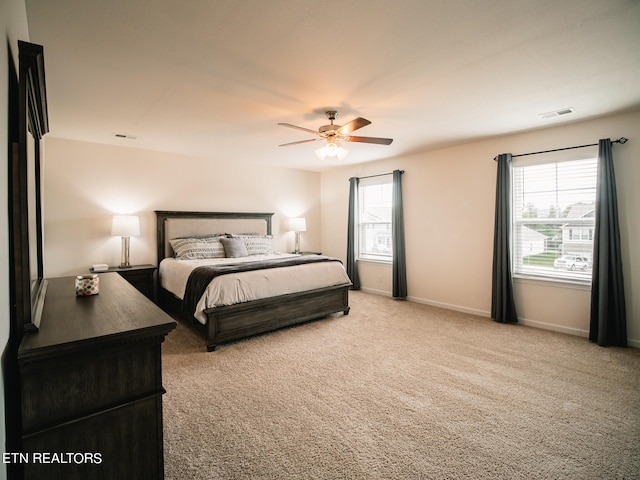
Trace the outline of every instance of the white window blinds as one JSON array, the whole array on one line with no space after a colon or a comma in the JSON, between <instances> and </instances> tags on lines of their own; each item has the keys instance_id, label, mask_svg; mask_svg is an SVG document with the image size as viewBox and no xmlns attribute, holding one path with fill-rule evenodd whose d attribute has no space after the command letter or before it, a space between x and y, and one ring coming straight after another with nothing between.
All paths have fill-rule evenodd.
<instances>
[{"instance_id":1,"label":"white window blinds","mask_svg":"<svg viewBox=\"0 0 640 480\"><path fill-rule=\"evenodd\" d=\"M358 190L359 195L358 236L358 257L362 259L385 261L391 262L392 258L392 175L384 175L371 178L360 179Z\"/></svg>"},{"instance_id":2,"label":"white window blinds","mask_svg":"<svg viewBox=\"0 0 640 480\"><path fill-rule=\"evenodd\" d=\"M571 281L590 282L592 269L593 234L595 223L595 202L597 171L597 158L592 158L562 161L549 159L536 161L515 158L512 165L512 240L513 270L516 275L547 277Z\"/></svg>"}]
</instances>

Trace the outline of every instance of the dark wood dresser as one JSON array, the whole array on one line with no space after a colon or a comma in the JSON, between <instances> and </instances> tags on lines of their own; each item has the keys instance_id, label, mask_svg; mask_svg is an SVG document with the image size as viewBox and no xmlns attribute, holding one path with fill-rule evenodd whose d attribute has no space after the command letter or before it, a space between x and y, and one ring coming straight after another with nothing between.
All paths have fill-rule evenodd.
<instances>
[{"instance_id":1,"label":"dark wood dresser","mask_svg":"<svg viewBox=\"0 0 640 480\"><path fill-rule=\"evenodd\" d=\"M24 335L18 355L22 397L22 442L24 477L28 479L157 479L164 478L162 399L161 345L165 337L176 325L175 321L117 273L101 273L100 277L100 294L76 298L74 286L75 277L49 279L39 332Z\"/></svg>"}]
</instances>

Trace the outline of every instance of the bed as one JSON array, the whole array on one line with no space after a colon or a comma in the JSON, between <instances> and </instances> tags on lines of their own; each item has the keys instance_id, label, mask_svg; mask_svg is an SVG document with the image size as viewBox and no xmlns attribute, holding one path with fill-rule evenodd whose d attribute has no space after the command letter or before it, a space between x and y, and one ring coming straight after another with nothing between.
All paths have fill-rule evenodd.
<instances>
[{"instance_id":1,"label":"bed","mask_svg":"<svg viewBox=\"0 0 640 480\"><path fill-rule=\"evenodd\" d=\"M272 237L272 213L168 211L156 211L158 266L157 284L159 304L166 310L179 312L204 331L207 351L214 351L218 345L338 313L349 314L348 293L351 284L340 261L320 255L296 255L270 252L268 239ZM204 243L205 255L192 245L202 246L201 238ZM221 243L231 258L219 253ZM237 245L241 251L236 257L234 250ZM251 288L239 287L250 284ZM244 243L247 251L241 250Z\"/></svg>"}]
</instances>

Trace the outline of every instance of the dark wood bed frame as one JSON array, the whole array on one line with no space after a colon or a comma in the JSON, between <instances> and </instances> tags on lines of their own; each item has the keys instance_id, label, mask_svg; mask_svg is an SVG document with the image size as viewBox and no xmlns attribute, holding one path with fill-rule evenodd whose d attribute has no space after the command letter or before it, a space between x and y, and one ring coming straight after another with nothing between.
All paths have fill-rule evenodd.
<instances>
[{"instance_id":1,"label":"dark wood bed frame","mask_svg":"<svg viewBox=\"0 0 640 480\"><path fill-rule=\"evenodd\" d=\"M351 283L278 296L233 305L211 308L204 311L208 321L205 326L207 351L213 351L220 344L316 319L338 312L349 313L348 294ZM157 221L157 240L158 266L165 257L169 240L167 236L167 223L173 219L202 219L241 220L245 219L266 221L266 234L272 235L272 213L222 212L166 211L156 211ZM160 305L167 310L181 311L181 301L172 294L161 287L158 273L158 296ZM197 320L190 318L188 320L201 325Z\"/></svg>"}]
</instances>

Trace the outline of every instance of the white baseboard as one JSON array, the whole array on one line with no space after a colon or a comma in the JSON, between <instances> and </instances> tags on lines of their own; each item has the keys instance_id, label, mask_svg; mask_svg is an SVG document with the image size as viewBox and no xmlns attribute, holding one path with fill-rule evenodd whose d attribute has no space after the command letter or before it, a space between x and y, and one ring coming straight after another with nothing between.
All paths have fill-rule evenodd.
<instances>
[{"instance_id":1,"label":"white baseboard","mask_svg":"<svg viewBox=\"0 0 640 480\"><path fill-rule=\"evenodd\" d=\"M527 319L519 318L517 323L527 326L544 329L577 336L588 338L589 332L586 330L576 328L561 326L553 324L532 320Z\"/></svg>"},{"instance_id":2,"label":"white baseboard","mask_svg":"<svg viewBox=\"0 0 640 480\"><path fill-rule=\"evenodd\" d=\"M416 297L407 297L405 300L417 303L424 304L440 308L486 317L490 317L490 312L470 308L466 307L429 300ZM392 294L391 292L362 287L362 291L391 298Z\"/></svg>"},{"instance_id":3,"label":"white baseboard","mask_svg":"<svg viewBox=\"0 0 640 480\"><path fill-rule=\"evenodd\" d=\"M558 332L587 338L589 337L589 331L581 329L560 326L543 322L532 320L519 318L517 323L524 325ZM627 339L627 344L629 347L640 348L640 341L632 339Z\"/></svg>"},{"instance_id":4,"label":"white baseboard","mask_svg":"<svg viewBox=\"0 0 640 480\"><path fill-rule=\"evenodd\" d=\"M389 292L365 287L361 287L361 291L374 294L391 298L392 294Z\"/></svg>"},{"instance_id":5,"label":"white baseboard","mask_svg":"<svg viewBox=\"0 0 640 480\"><path fill-rule=\"evenodd\" d=\"M457 305L434 301L420 298L412 297L407 297L407 300L436 307L460 312L484 317L490 317L491 313L490 312Z\"/></svg>"},{"instance_id":6,"label":"white baseboard","mask_svg":"<svg viewBox=\"0 0 640 480\"><path fill-rule=\"evenodd\" d=\"M561 326L534 320L519 318L517 323L527 326L544 329L577 336L588 338L589 334L587 330ZM491 312L440 302L414 297L407 297L408 301L419 303L441 308L484 317L491 317ZM362 291L374 294L389 297L393 296L390 292L368 288L361 288ZM640 348L640 340L628 339L628 346L636 348Z\"/></svg>"}]
</instances>

